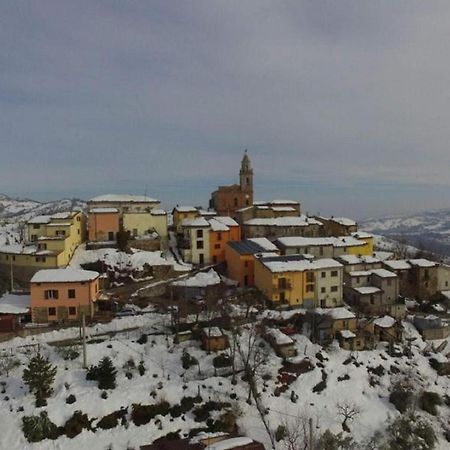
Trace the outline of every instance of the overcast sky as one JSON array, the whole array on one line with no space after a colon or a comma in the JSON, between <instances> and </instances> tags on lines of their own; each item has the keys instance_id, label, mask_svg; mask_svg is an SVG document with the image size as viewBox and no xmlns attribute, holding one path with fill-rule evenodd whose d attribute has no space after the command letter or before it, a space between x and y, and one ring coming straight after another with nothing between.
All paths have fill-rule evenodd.
<instances>
[{"instance_id":1,"label":"overcast sky","mask_svg":"<svg viewBox=\"0 0 450 450\"><path fill-rule=\"evenodd\" d=\"M255 199L292 198L300 200L305 211L361 218L450 206L450 1L371 1L319 0L299 1L227 0L183 1L67 0L14 1L0 0L0 192L43 200L65 196L85 198L107 192L144 194L160 198L167 207L177 203L205 204L216 185L236 182L243 149L248 148L255 172Z\"/></svg>"}]
</instances>

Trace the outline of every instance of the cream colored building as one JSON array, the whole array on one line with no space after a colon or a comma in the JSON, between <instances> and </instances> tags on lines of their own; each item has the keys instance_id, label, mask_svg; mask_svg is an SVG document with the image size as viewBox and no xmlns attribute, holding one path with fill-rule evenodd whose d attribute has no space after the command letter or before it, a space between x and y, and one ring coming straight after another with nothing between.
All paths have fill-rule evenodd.
<instances>
[{"instance_id":1,"label":"cream colored building","mask_svg":"<svg viewBox=\"0 0 450 450\"><path fill-rule=\"evenodd\" d=\"M145 211L139 212L123 212L123 226L126 231L129 231L130 235L136 238L143 237L150 235L155 231L161 239L166 239L168 235L168 228L167 215L165 211L160 209L153 209L149 212Z\"/></svg>"},{"instance_id":2,"label":"cream colored building","mask_svg":"<svg viewBox=\"0 0 450 450\"><path fill-rule=\"evenodd\" d=\"M184 261L199 265L210 264L210 224L204 217L198 217L196 218L183 220L181 227L184 236L179 241L179 246Z\"/></svg>"}]
</instances>

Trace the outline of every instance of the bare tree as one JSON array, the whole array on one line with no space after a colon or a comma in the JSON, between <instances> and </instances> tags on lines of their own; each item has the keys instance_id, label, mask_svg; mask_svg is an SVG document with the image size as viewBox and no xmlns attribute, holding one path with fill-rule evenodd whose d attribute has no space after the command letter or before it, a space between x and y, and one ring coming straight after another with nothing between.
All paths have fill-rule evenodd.
<instances>
[{"instance_id":1,"label":"bare tree","mask_svg":"<svg viewBox=\"0 0 450 450\"><path fill-rule=\"evenodd\" d=\"M0 356L0 374L5 374L7 378L8 377L11 370L20 365L20 361L18 359L11 355L6 355L4 356Z\"/></svg>"},{"instance_id":2,"label":"bare tree","mask_svg":"<svg viewBox=\"0 0 450 450\"><path fill-rule=\"evenodd\" d=\"M353 403L345 402L343 403L338 403L337 406L338 414L343 417L342 427L345 432L351 432L347 424L348 421L352 421L356 416L360 414L360 410L358 406Z\"/></svg>"}]
</instances>

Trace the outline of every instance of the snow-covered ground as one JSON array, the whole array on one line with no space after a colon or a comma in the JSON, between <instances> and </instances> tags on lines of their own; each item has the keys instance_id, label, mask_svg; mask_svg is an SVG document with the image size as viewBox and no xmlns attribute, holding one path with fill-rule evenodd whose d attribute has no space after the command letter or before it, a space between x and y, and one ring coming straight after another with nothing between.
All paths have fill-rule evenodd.
<instances>
[{"instance_id":1,"label":"snow-covered ground","mask_svg":"<svg viewBox=\"0 0 450 450\"><path fill-rule=\"evenodd\" d=\"M81 367L81 356L73 361L65 361L55 348L41 343L41 350L58 368L53 394L45 408L35 409L34 400L21 380L23 369L30 356L17 346L78 336L77 328L7 342L6 348L13 348L22 365L12 371L9 377L1 377L6 383L6 392L0 398L3 414L0 423L1 449L115 449L136 448L172 431L180 430L183 434L205 424L194 421L191 411L183 418L158 417L163 424L160 430L155 420L139 427L130 422L127 427L120 425L110 430L84 431L73 439L62 436L56 440L30 444L25 439L21 430L22 417L47 409L50 419L57 425L63 425L75 410L80 410L91 418L98 419L123 407L130 407L132 403L153 404L163 400L175 405L184 396L196 396L199 390L204 401L211 400L237 402L242 412L238 422L241 432L271 447L255 406L246 404L247 385L239 376L237 386L230 384L230 377L215 377L212 361L215 355L201 350L198 341L188 341L178 345L173 343L173 337L165 335L166 327L170 322L170 316L153 313L141 316L116 319L108 325L95 326L89 329L89 334L138 326L143 327L137 331L119 334L102 342L88 344L88 364L95 364L104 356L110 356L118 370L117 388L108 392L108 399L102 399L95 382L85 380L85 372ZM299 358L308 358L315 365L315 369L301 375L292 383L287 391L278 396L274 396L281 361L266 344L268 353L262 372L266 381L259 381L262 404L269 409L267 420L274 431L280 423L295 421L298 415L312 417L319 433L329 429L334 432L340 432L342 419L337 415L336 404L348 401L358 406L361 412L349 425L355 439L361 441L369 437L378 429L383 429L386 418L400 414L388 400L390 386L397 370L407 375L417 388L437 392L442 396L448 392L450 385L448 377L438 377L421 351L426 346L412 325L406 322L406 335L417 339L412 343L413 355L394 358L387 355L385 344L380 344L377 350L352 353L357 363L344 364L351 354L333 345L327 352L301 334L293 335ZM423 413L433 424L439 439L438 449L448 449L448 444L443 440L441 423L448 421L449 408L441 405L438 418ZM123 366L131 357L137 365L142 359L147 369L142 377L134 370L132 379L127 378ZM184 371L181 364L182 351L187 351L200 362L200 376L196 365ZM326 387L321 393L313 393L313 389L322 379L322 370L327 374ZM150 336L144 345L136 342L142 333L158 333L162 334ZM385 371L380 377L369 373L368 369L382 365ZM70 393L76 396L76 402L69 405L64 401ZM299 396L296 403L291 402L291 390ZM231 400L230 394L236 394L237 400ZM150 396L150 392L156 392L156 399Z\"/></svg>"}]
</instances>

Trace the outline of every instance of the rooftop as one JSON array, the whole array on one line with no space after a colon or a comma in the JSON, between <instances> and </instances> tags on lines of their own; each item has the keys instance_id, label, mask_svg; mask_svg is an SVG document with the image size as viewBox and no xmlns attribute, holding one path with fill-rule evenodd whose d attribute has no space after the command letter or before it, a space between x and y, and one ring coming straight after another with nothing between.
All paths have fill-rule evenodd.
<instances>
[{"instance_id":1,"label":"rooftop","mask_svg":"<svg viewBox=\"0 0 450 450\"><path fill-rule=\"evenodd\" d=\"M92 281L99 277L99 273L94 271L83 270L79 269L65 268L66 269L54 269L40 270L32 277L31 282L34 283L40 283L53 282L55 283Z\"/></svg>"},{"instance_id":2,"label":"rooftop","mask_svg":"<svg viewBox=\"0 0 450 450\"><path fill-rule=\"evenodd\" d=\"M268 239L264 238L256 238L252 239L247 239L239 241L230 241L226 244L228 245L240 254L247 255L262 253L269 251L278 250Z\"/></svg>"},{"instance_id":3,"label":"rooftop","mask_svg":"<svg viewBox=\"0 0 450 450\"><path fill-rule=\"evenodd\" d=\"M125 203L152 203L159 202L159 200L146 196L139 195L121 194L104 194L106 195L101 195L93 198L88 201L91 202L104 202Z\"/></svg>"},{"instance_id":4,"label":"rooftop","mask_svg":"<svg viewBox=\"0 0 450 450\"><path fill-rule=\"evenodd\" d=\"M316 219L302 215L300 216L286 216L274 218L254 218L249 220L244 223L245 225L260 226L290 226L305 227L309 225L321 225L323 224Z\"/></svg>"},{"instance_id":5,"label":"rooftop","mask_svg":"<svg viewBox=\"0 0 450 450\"><path fill-rule=\"evenodd\" d=\"M352 288L356 291L362 295L368 295L378 293L382 291L378 287L370 286L364 286L362 287L358 287Z\"/></svg>"},{"instance_id":6,"label":"rooftop","mask_svg":"<svg viewBox=\"0 0 450 450\"><path fill-rule=\"evenodd\" d=\"M342 267L342 264L333 259L328 258L313 260L306 259L301 255L294 255L290 256L283 256L264 258L259 259L265 267L269 269L272 273L281 272L299 272L311 270L338 268Z\"/></svg>"},{"instance_id":7,"label":"rooftop","mask_svg":"<svg viewBox=\"0 0 450 450\"><path fill-rule=\"evenodd\" d=\"M118 208L104 207L102 208L93 208L88 211L91 213L95 213L93 214L100 213L118 213Z\"/></svg>"}]
</instances>

